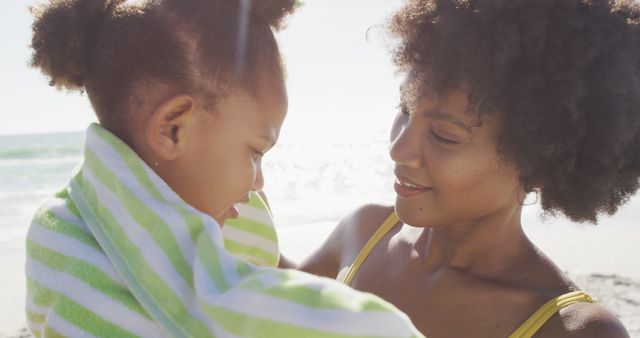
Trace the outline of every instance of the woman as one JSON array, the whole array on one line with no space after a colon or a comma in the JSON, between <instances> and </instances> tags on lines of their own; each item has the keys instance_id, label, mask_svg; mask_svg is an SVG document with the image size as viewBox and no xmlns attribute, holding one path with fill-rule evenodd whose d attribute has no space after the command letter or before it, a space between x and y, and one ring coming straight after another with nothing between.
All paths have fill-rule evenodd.
<instances>
[{"instance_id":1,"label":"woman","mask_svg":"<svg viewBox=\"0 0 640 338\"><path fill-rule=\"evenodd\" d=\"M396 206L365 206L345 218L322 247L301 265L302 270L343 280L352 287L382 296L407 313L423 333L431 338L456 337L628 337L628 333L615 316L584 293L524 235L520 218L526 195L539 198L543 209L550 214L561 214L577 222L596 222L599 214L612 214L637 190L640 167L640 11L635 1L567 0L410 0L393 18L389 29L398 42L393 52L395 65L407 77L401 89L401 108L392 128L390 154L395 163Z\"/></svg>"}]
</instances>

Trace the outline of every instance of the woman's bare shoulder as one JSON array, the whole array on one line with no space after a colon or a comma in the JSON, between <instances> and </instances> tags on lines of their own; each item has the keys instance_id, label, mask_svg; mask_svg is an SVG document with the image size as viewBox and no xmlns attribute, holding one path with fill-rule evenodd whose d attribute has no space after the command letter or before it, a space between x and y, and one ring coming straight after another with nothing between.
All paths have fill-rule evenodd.
<instances>
[{"instance_id":1,"label":"woman's bare shoulder","mask_svg":"<svg viewBox=\"0 0 640 338\"><path fill-rule=\"evenodd\" d=\"M367 241L393 211L394 206L375 204L368 204L360 207L343 219L342 223L344 223L345 231L349 232L350 241L355 244Z\"/></svg>"},{"instance_id":2,"label":"woman's bare shoulder","mask_svg":"<svg viewBox=\"0 0 640 338\"><path fill-rule=\"evenodd\" d=\"M391 206L376 204L366 204L356 209L345 216L339 223L334 230L331 236L336 240L332 242L336 245L335 252L341 254L350 249L354 249L359 250L373 234L376 230L393 211L395 207Z\"/></svg>"},{"instance_id":3,"label":"woman's bare shoulder","mask_svg":"<svg viewBox=\"0 0 640 338\"><path fill-rule=\"evenodd\" d=\"M561 310L559 314L548 323L546 330L539 332L545 337L570 337L593 338L629 338L628 332L618 318L610 311L603 306L597 303L577 303Z\"/></svg>"}]
</instances>

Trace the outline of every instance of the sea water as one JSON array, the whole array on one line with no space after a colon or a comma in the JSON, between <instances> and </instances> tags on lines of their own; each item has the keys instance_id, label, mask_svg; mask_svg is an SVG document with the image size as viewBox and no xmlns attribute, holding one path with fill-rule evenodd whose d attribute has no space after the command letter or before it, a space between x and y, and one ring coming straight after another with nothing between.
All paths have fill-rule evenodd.
<instances>
[{"instance_id":1,"label":"sea water","mask_svg":"<svg viewBox=\"0 0 640 338\"><path fill-rule=\"evenodd\" d=\"M23 237L30 220L40 203L48 196L61 189L68 180L72 170L81 160L84 135L81 131L72 133L39 134L31 135L14 135L0 136L0 244L10 243Z\"/></svg>"}]
</instances>

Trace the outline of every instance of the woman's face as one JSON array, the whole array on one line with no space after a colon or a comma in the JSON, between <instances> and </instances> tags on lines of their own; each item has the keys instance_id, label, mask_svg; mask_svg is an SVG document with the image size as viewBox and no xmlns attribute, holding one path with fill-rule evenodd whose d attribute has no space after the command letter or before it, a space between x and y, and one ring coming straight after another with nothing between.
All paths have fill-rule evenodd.
<instances>
[{"instance_id":1,"label":"woman's face","mask_svg":"<svg viewBox=\"0 0 640 338\"><path fill-rule=\"evenodd\" d=\"M212 216L221 226L226 219L237 216L237 210L233 207L236 203L248 201L248 191L262 189L264 182L262 171L262 156L277 143L281 126L287 112L287 97L284 83L281 78L272 77L259 83L264 83L254 96L240 91L236 91L225 97L216 105L216 112L200 112L195 120L195 131L186 146L187 150L183 162L179 193L182 198L197 209Z\"/></svg>"},{"instance_id":2,"label":"woman's face","mask_svg":"<svg viewBox=\"0 0 640 338\"><path fill-rule=\"evenodd\" d=\"M402 110L395 119L391 134L390 154L395 164L396 209L401 219L407 224L424 227L431 226L472 224L489 218L500 213L513 213L519 208L523 192L518 180L518 174L514 167L500 159L496 150L496 137L500 127L499 114L488 114L479 125L478 114L467 112L468 96L464 89L452 90L449 96L441 100L435 97L425 96L419 100L415 111Z\"/></svg>"}]
</instances>

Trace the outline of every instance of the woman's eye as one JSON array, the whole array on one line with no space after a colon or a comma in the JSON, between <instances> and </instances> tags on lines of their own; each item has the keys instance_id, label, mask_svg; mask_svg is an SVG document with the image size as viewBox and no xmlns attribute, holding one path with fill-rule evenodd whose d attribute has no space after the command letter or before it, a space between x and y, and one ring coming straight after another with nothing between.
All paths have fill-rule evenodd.
<instances>
[{"instance_id":1,"label":"woman's eye","mask_svg":"<svg viewBox=\"0 0 640 338\"><path fill-rule=\"evenodd\" d=\"M445 144L451 144L451 145L455 144L459 144L462 142L455 141L448 138L442 136L432 130L431 133L434 138L439 142Z\"/></svg>"}]
</instances>

